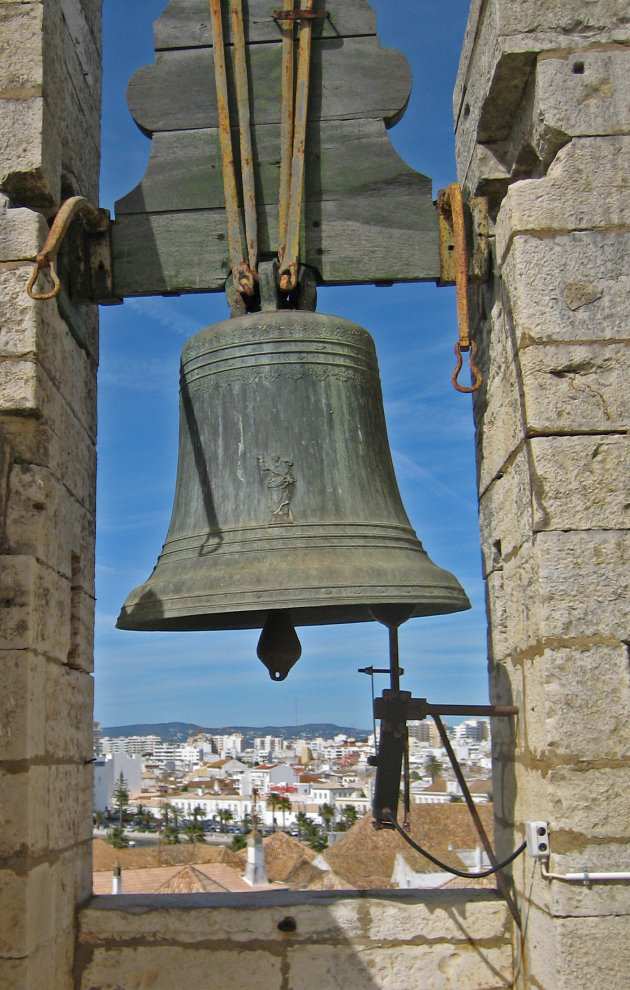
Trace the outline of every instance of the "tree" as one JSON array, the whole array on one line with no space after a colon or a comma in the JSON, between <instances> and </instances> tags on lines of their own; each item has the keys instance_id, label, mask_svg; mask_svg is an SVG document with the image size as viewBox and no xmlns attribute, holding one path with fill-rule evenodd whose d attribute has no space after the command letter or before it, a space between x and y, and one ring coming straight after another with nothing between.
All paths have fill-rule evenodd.
<instances>
[{"instance_id":1,"label":"tree","mask_svg":"<svg viewBox=\"0 0 630 990\"><path fill-rule=\"evenodd\" d=\"M346 805L343 810L342 813L343 822L348 829L352 827L356 822L358 818L358 813L356 807L352 805Z\"/></svg>"},{"instance_id":2,"label":"tree","mask_svg":"<svg viewBox=\"0 0 630 990\"><path fill-rule=\"evenodd\" d=\"M113 798L115 806L118 810L119 818L119 828L123 830L123 824L124 812L129 801L129 794L127 781L121 771L113 792Z\"/></svg>"},{"instance_id":3,"label":"tree","mask_svg":"<svg viewBox=\"0 0 630 990\"><path fill-rule=\"evenodd\" d=\"M323 820L327 829L330 830L330 823L334 820L336 812L334 806L330 804L325 803L320 806L319 813Z\"/></svg>"},{"instance_id":4,"label":"tree","mask_svg":"<svg viewBox=\"0 0 630 990\"><path fill-rule=\"evenodd\" d=\"M200 819L203 817L203 809L198 805L192 811L193 816L191 820L186 823L183 830L189 842L194 843L206 842L204 829Z\"/></svg>"},{"instance_id":5,"label":"tree","mask_svg":"<svg viewBox=\"0 0 630 990\"><path fill-rule=\"evenodd\" d=\"M129 839L125 834L121 825L114 826L108 833L106 837L108 842L115 848L126 848L129 844Z\"/></svg>"},{"instance_id":6,"label":"tree","mask_svg":"<svg viewBox=\"0 0 630 990\"><path fill-rule=\"evenodd\" d=\"M433 784L436 778L441 776L442 768L442 762L433 754L428 757L428 758L425 764L425 771L431 778Z\"/></svg>"},{"instance_id":7,"label":"tree","mask_svg":"<svg viewBox=\"0 0 630 990\"><path fill-rule=\"evenodd\" d=\"M238 852L247 846L248 838L246 834L242 833L238 833L233 836L232 841L230 847L233 852Z\"/></svg>"},{"instance_id":8,"label":"tree","mask_svg":"<svg viewBox=\"0 0 630 990\"><path fill-rule=\"evenodd\" d=\"M299 838L301 839L303 834L306 834L309 826L311 824L310 820L307 816L304 811L299 811L296 816L296 821L298 828Z\"/></svg>"},{"instance_id":9,"label":"tree","mask_svg":"<svg viewBox=\"0 0 630 990\"><path fill-rule=\"evenodd\" d=\"M272 810L272 824L274 833L276 829L276 821L275 812L279 808L282 798L276 793L272 792L267 799L266 803L266 807Z\"/></svg>"},{"instance_id":10,"label":"tree","mask_svg":"<svg viewBox=\"0 0 630 990\"><path fill-rule=\"evenodd\" d=\"M218 810L218 815L221 825L221 831L225 833L227 830L227 823L233 820L233 816L232 811L228 809L223 808Z\"/></svg>"},{"instance_id":11,"label":"tree","mask_svg":"<svg viewBox=\"0 0 630 990\"><path fill-rule=\"evenodd\" d=\"M164 840L166 844L179 844L179 810L172 804L165 802L162 807L164 826ZM173 824L170 823L169 816L172 816Z\"/></svg>"},{"instance_id":12,"label":"tree","mask_svg":"<svg viewBox=\"0 0 630 990\"><path fill-rule=\"evenodd\" d=\"M291 802L289 798L285 795L279 799L278 807L282 814L282 828L284 832L286 830L285 823L285 818L286 812L291 812L292 808Z\"/></svg>"}]
</instances>

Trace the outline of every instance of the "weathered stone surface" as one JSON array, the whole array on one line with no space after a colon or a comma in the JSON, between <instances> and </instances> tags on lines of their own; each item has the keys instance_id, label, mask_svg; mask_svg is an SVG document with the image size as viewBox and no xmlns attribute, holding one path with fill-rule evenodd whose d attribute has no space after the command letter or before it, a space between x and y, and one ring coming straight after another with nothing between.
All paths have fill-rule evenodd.
<instances>
[{"instance_id":1,"label":"weathered stone surface","mask_svg":"<svg viewBox=\"0 0 630 990\"><path fill-rule=\"evenodd\" d=\"M627 800L628 788L630 784L630 766L616 767L600 767L579 769L567 767L552 769L549 775L549 819L554 829L572 831L595 838L630 839Z\"/></svg>"},{"instance_id":2,"label":"weathered stone surface","mask_svg":"<svg viewBox=\"0 0 630 990\"><path fill-rule=\"evenodd\" d=\"M491 644L493 660L501 660L514 651L522 651L536 646L544 630L542 611L539 568L540 564L537 550L530 544L524 544L512 557L504 560L502 570L489 574L487 581L487 591L488 611L492 618Z\"/></svg>"},{"instance_id":3,"label":"weathered stone surface","mask_svg":"<svg viewBox=\"0 0 630 990\"><path fill-rule=\"evenodd\" d=\"M281 990L283 980L280 958L263 949L207 949L153 946L134 948L97 949L82 974L80 990L118 990L122 987L127 988L149 986L154 990L171 990L180 983L184 973L187 987L191 990L236 986L241 990L258 990L262 985L268 990Z\"/></svg>"},{"instance_id":4,"label":"weathered stone surface","mask_svg":"<svg viewBox=\"0 0 630 990\"><path fill-rule=\"evenodd\" d=\"M0 186L11 198L15 205L27 205L31 208L52 211L59 204L61 187L61 141L40 94L26 97L0 99Z\"/></svg>"},{"instance_id":5,"label":"weathered stone surface","mask_svg":"<svg viewBox=\"0 0 630 990\"><path fill-rule=\"evenodd\" d=\"M508 921L507 907L502 900L458 903L459 898L455 898L452 908L443 903L437 911L437 904L431 902L430 895L425 902L405 904L380 901L376 899L370 900L370 917L369 932L371 942L405 942L444 941L456 944L460 939L480 941L500 940L505 932Z\"/></svg>"},{"instance_id":6,"label":"weathered stone surface","mask_svg":"<svg viewBox=\"0 0 630 990\"><path fill-rule=\"evenodd\" d=\"M630 251L630 232L597 232L577 231L543 239L527 236L516 236L502 269L509 294L520 347L531 343L627 340L630 332L627 322L620 317L630 289L630 277L627 271L627 258Z\"/></svg>"},{"instance_id":7,"label":"weathered stone surface","mask_svg":"<svg viewBox=\"0 0 630 990\"><path fill-rule=\"evenodd\" d=\"M470 172L480 171L471 165L480 142L507 155L509 173L528 166L525 143L506 148L539 53L551 52L556 56L581 57L581 48L588 49L593 41L612 43L626 41L630 30L622 0L606 3L581 0L568 6L560 2L546 3L542 0L492 0L488 4L473 0L454 95L454 112L457 129L457 158L460 181L476 192ZM542 108L532 102L529 116L544 118L547 103L539 98ZM574 98L578 101L586 95L573 86ZM605 129L592 131L596 134L607 133ZM554 106L553 101L549 110L553 119ZM521 126L524 137L528 130Z\"/></svg>"},{"instance_id":8,"label":"weathered stone surface","mask_svg":"<svg viewBox=\"0 0 630 990\"><path fill-rule=\"evenodd\" d=\"M290 986L295 987L310 985L328 988L342 985L346 990L394 990L402 987L429 986L434 990L450 990L463 984L481 990L485 988L509 987L511 982L511 948L506 945L498 947L484 947L481 953L472 947L454 946L443 942L429 946L402 946L363 948L359 951L351 945L314 946L288 952Z\"/></svg>"},{"instance_id":9,"label":"weathered stone surface","mask_svg":"<svg viewBox=\"0 0 630 990\"><path fill-rule=\"evenodd\" d=\"M532 525L533 521L530 470L528 450L526 446L520 448L501 474L493 481L480 500L480 522L482 555L484 575L503 566L503 560L512 556L516 550L526 542L531 542Z\"/></svg>"},{"instance_id":10,"label":"weathered stone surface","mask_svg":"<svg viewBox=\"0 0 630 990\"><path fill-rule=\"evenodd\" d=\"M40 766L33 766L23 772L13 772L2 768L0 763L0 858L10 861L19 856L42 856L47 850L48 831L47 822L48 790L48 775L47 768Z\"/></svg>"},{"instance_id":11,"label":"weathered stone surface","mask_svg":"<svg viewBox=\"0 0 630 990\"><path fill-rule=\"evenodd\" d=\"M519 359L527 424L529 435L542 434L549 435L624 431L630 422L630 391L627 387L630 373L630 344L575 343L528 347L521 351Z\"/></svg>"},{"instance_id":12,"label":"weathered stone surface","mask_svg":"<svg viewBox=\"0 0 630 990\"><path fill-rule=\"evenodd\" d=\"M535 758L579 762L601 760L613 760L630 757L630 686L628 682L628 650L622 643L616 646L598 644L585 649L550 649L531 661L525 675L528 695L535 689L540 696L536 708L528 710L526 746Z\"/></svg>"},{"instance_id":13,"label":"weathered stone surface","mask_svg":"<svg viewBox=\"0 0 630 990\"><path fill-rule=\"evenodd\" d=\"M533 144L543 163L548 164L562 145L573 137L584 136L622 134L630 132L630 81L627 70L627 49L620 48L606 51L585 51L578 54L563 52L559 58L554 55L539 58L536 66L535 99L533 118Z\"/></svg>"},{"instance_id":14,"label":"weathered stone surface","mask_svg":"<svg viewBox=\"0 0 630 990\"><path fill-rule=\"evenodd\" d=\"M514 237L524 233L551 236L578 230L612 230L630 227L630 165L630 136L610 136L612 137L575 138L559 152L545 177L516 182L510 186L497 217L496 235L497 241L497 258L503 263Z\"/></svg>"},{"instance_id":15,"label":"weathered stone surface","mask_svg":"<svg viewBox=\"0 0 630 990\"><path fill-rule=\"evenodd\" d=\"M14 360L10 358L0 359L0 412L14 415L27 416L37 415L40 410L40 396L41 392L37 366L34 360Z\"/></svg>"},{"instance_id":16,"label":"weathered stone surface","mask_svg":"<svg viewBox=\"0 0 630 990\"><path fill-rule=\"evenodd\" d=\"M2 262L29 259L33 258L40 250L47 234L48 227L43 217L39 214L27 209L14 208L0 212L0 267ZM3 287L2 300L2 309L6 308L6 295ZM6 275L0 269L0 277ZM27 301L32 304L32 300Z\"/></svg>"},{"instance_id":17,"label":"weathered stone surface","mask_svg":"<svg viewBox=\"0 0 630 990\"><path fill-rule=\"evenodd\" d=\"M630 437L626 435L616 436L597 436L535 438L529 444L534 506L533 530L537 531L548 530L603 530L626 529L630 527L630 504L627 481L630 476Z\"/></svg>"},{"instance_id":18,"label":"weathered stone surface","mask_svg":"<svg viewBox=\"0 0 630 990\"><path fill-rule=\"evenodd\" d=\"M28 91L30 95L41 94L43 78L42 65L42 35L43 5L36 3L1 3L0 8L0 94L2 98L24 94Z\"/></svg>"},{"instance_id":19,"label":"weathered stone surface","mask_svg":"<svg viewBox=\"0 0 630 990\"><path fill-rule=\"evenodd\" d=\"M50 869L46 862L32 867L27 875L19 875L8 869L0 870L0 915L3 919L3 923L0 927L0 957L15 958L23 957L31 952L39 945L52 941L54 929L54 912L52 908L53 892L50 883Z\"/></svg>"},{"instance_id":20,"label":"weathered stone surface","mask_svg":"<svg viewBox=\"0 0 630 990\"><path fill-rule=\"evenodd\" d=\"M46 734L45 738L46 752L50 759L61 760L91 760L93 745L93 736L91 728L93 704L93 679L88 673L50 662L47 667L46 686L46 713L45 720Z\"/></svg>"},{"instance_id":21,"label":"weathered stone surface","mask_svg":"<svg viewBox=\"0 0 630 990\"><path fill-rule=\"evenodd\" d=\"M538 562L541 602L541 630L543 637L570 637L587 646L589 637L613 637L621 642L627 639L627 632L630 615L630 532L595 531L588 533L539 533L535 545Z\"/></svg>"},{"instance_id":22,"label":"weathered stone surface","mask_svg":"<svg viewBox=\"0 0 630 990\"><path fill-rule=\"evenodd\" d=\"M44 753L45 713L46 662L29 650L3 650L0 654L0 749L1 759L8 761L27 760Z\"/></svg>"},{"instance_id":23,"label":"weathered stone surface","mask_svg":"<svg viewBox=\"0 0 630 990\"><path fill-rule=\"evenodd\" d=\"M78 843L86 842L92 837L93 765L80 763L80 765L54 765L49 768L49 825L48 842L50 850L66 849ZM80 753L74 758L89 758Z\"/></svg>"}]
</instances>

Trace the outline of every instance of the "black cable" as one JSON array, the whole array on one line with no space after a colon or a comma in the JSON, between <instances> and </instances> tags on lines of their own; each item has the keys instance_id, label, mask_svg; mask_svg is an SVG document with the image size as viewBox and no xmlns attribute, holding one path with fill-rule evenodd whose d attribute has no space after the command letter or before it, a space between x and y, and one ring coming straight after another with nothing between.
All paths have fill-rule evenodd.
<instances>
[{"instance_id":1,"label":"black cable","mask_svg":"<svg viewBox=\"0 0 630 990\"><path fill-rule=\"evenodd\" d=\"M496 866L484 871L475 873L471 873L460 871L453 867L446 865L421 847L411 839L409 835L403 830L394 817L388 812L383 812L383 818L391 823L398 832L412 848L433 863L445 871L466 879L481 879L489 876L497 872L507 866L526 850L527 843L525 842L504 861Z\"/></svg>"}]
</instances>

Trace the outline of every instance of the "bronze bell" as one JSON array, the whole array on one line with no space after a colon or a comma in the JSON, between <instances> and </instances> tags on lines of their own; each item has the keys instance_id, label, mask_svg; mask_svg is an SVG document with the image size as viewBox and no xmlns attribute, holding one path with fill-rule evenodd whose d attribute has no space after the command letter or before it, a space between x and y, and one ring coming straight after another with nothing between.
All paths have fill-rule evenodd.
<instances>
[{"instance_id":1,"label":"bronze bell","mask_svg":"<svg viewBox=\"0 0 630 990\"><path fill-rule=\"evenodd\" d=\"M469 609L468 597L452 574L433 565L412 529L401 501L389 452L374 342L365 329L343 318L303 311L273 311L236 317L203 329L184 346L181 365L179 461L173 510L166 541L150 579L129 594L118 620L118 628L140 630L209 630L266 627L258 647L274 679L282 680L301 652L292 626L373 620L372 610L395 604L414 617Z\"/></svg>"}]
</instances>

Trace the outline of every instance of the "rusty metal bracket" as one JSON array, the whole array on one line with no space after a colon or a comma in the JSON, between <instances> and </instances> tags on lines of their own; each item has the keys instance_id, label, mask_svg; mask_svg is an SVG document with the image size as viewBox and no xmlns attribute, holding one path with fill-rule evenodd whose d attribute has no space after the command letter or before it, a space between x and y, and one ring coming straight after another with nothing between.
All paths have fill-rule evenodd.
<instances>
[{"instance_id":1,"label":"rusty metal bracket","mask_svg":"<svg viewBox=\"0 0 630 990\"><path fill-rule=\"evenodd\" d=\"M489 239L488 201L486 197L472 197L468 202L464 202L464 216L468 254L468 284L479 284L487 282L489 277L489 262L490 258ZM440 269L439 286L451 286L456 284L455 244L455 235L452 211L446 190L439 190L437 203L439 232Z\"/></svg>"},{"instance_id":2,"label":"rusty metal bracket","mask_svg":"<svg viewBox=\"0 0 630 990\"><path fill-rule=\"evenodd\" d=\"M110 211L93 207L84 197L74 196L65 201L59 209L42 249L33 260L35 266L27 287L28 296L38 301L53 299L59 295L63 284L72 302L84 304L99 302L106 304L122 302L114 293L112 271L110 237ZM52 288L44 292L36 292L35 288L40 272L49 271Z\"/></svg>"},{"instance_id":3,"label":"rusty metal bracket","mask_svg":"<svg viewBox=\"0 0 630 990\"><path fill-rule=\"evenodd\" d=\"M468 288L470 283L469 270L469 259L467 217L461 189L458 183L452 183L447 190L440 190L438 197L438 214L439 218L441 274L447 278L441 277L439 284L453 284L449 276L453 276L457 291L457 301L459 338L455 346L457 364L451 379L454 387L458 392L468 393L477 391L483 383L483 376L476 364L477 346L470 337L469 322ZM472 386L462 386L457 379L462 366L462 352L470 352L469 361L472 379ZM487 252L487 236L484 250L479 258L479 251L473 250L473 258L479 263L483 261L483 254ZM477 230L484 227L483 220L477 226Z\"/></svg>"},{"instance_id":4,"label":"rusty metal bracket","mask_svg":"<svg viewBox=\"0 0 630 990\"><path fill-rule=\"evenodd\" d=\"M328 11L298 10L277 10L273 12L273 18L277 21L291 21L314 20L326 20L330 16Z\"/></svg>"}]
</instances>

